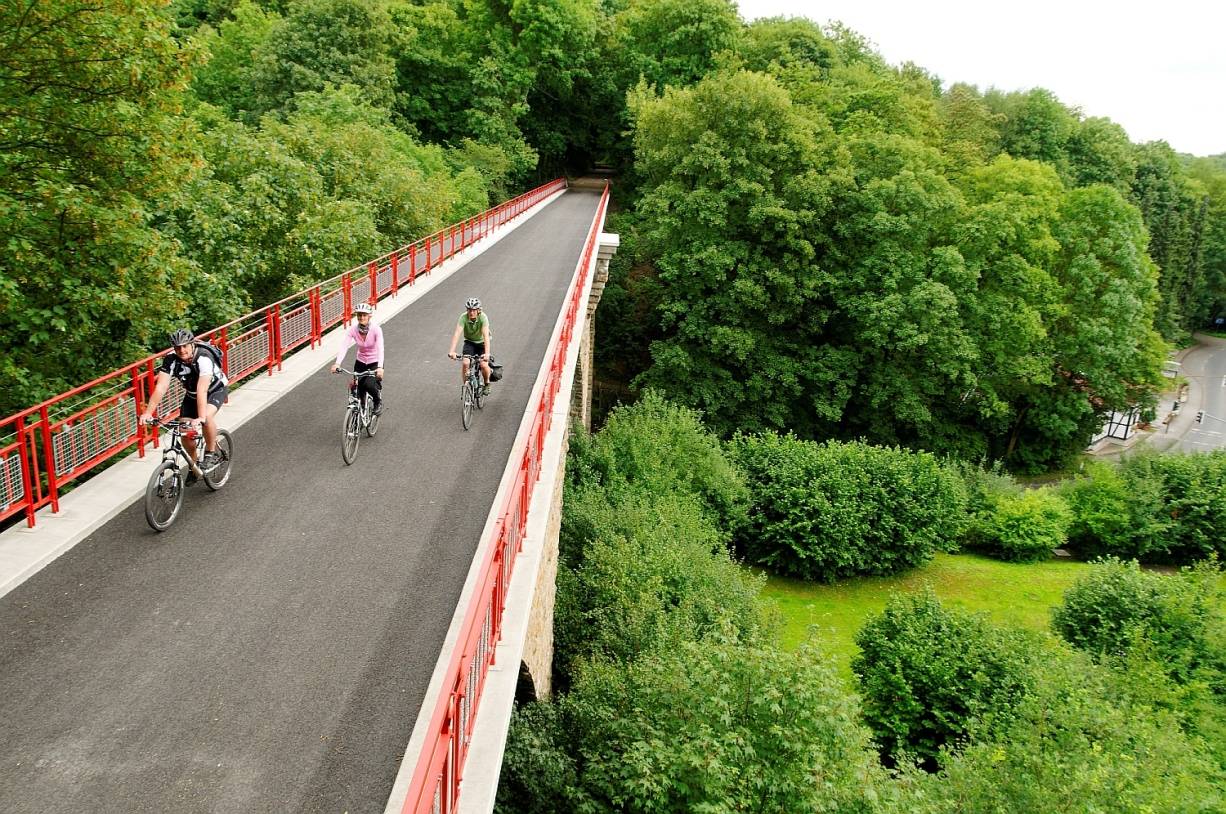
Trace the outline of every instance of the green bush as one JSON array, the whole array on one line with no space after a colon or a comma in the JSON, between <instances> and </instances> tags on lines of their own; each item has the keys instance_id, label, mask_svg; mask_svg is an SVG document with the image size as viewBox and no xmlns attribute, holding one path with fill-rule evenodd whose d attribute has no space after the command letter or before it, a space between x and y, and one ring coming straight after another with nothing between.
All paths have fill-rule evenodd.
<instances>
[{"instance_id":1,"label":"green bush","mask_svg":"<svg viewBox=\"0 0 1226 814\"><path fill-rule=\"evenodd\" d=\"M1044 488L1024 491L1016 495L1001 495L996 497L991 510L978 515L973 522L975 532L971 537L972 545L999 559L1016 562L1031 562L1050 558L1053 549L1063 546L1066 542L1071 513L1063 499L1051 489Z\"/></svg>"},{"instance_id":2,"label":"green bush","mask_svg":"<svg viewBox=\"0 0 1226 814\"><path fill-rule=\"evenodd\" d=\"M944 750L956 749L987 721L996 727L1009 720L1012 710L1030 689L1026 654L1032 643L1023 633L995 628L976 616L945 608L930 590L910 597L894 596L880 615L870 618L855 638L861 652L852 660L865 717L888 763L902 759L905 754L916 758L929 769L936 768Z\"/></svg>"},{"instance_id":3,"label":"green bush","mask_svg":"<svg viewBox=\"0 0 1226 814\"><path fill-rule=\"evenodd\" d=\"M990 511L999 497L1020 495L1026 489L1004 470L999 461L989 467L979 464L954 459L947 462L947 466L962 478L967 498L967 511L971 516Z\"/></svg>"},{"instance_id":4,"label":"green bush","mask_svg":"<svg viewBox=\"0 0 1226 814\"><path fill-rule=\"evenodd\" d=\"M514 709L508 730L495 804L496 814L568 814L572 810L564 790L573 789L577 782L577 769L572 752L568 747L566 730L558 705L548 701L538 701Z\"/></svg>"},{"instance_id":5,"label":"green bush","mask_svg":"<svg viewBox=\"0 0 1226 814\"><path fill-rule=\"evenodd\" d=\"M1167 535L1172 524L1170 516L1163 511L1162 483L1158 477L1135 477L1136 468L1126 470L1114 464L1095 462L1087 467L1085 475L1074 480L1062 490L1072 513L1069 537L1071 546L1086 560L1109 556L1115 556L1127 559L1147 559L1167 549Z\"/></svg>"},{"instance_id":6,"label":"green bush","mask_svg":"<svg viewBox=\"0 0 1226 814\"><path fill-rule=\"evenodd\" d=\"M1066 488L1066 497L1075 515L1069 539L1083 557L1114 556L1154 563L1189 564L1213 555L1226 558L1226 451L1206 453L1157 455L1145 454L1130 457L1117 467L1101 463L1092 467L1087 475Z\"/></svg>"},{"instance_id":7,"label":"green bush","mask_svg":"<svg viewBox=\"0 0 1226 814\"><path fill-rule=\"evenodd\" d=\"M903 809L914 814L952 814L956 812L1042 812L1046 814L1084 814L1088 812L1133 812L1151 814L1180 814L1220 812L1226 807L1224 775L1197 739L1186 736L1173 715L1119 693L1115 675L1077 654L1062 650L1062 654L1036 661L1036 687L1015 709L1013 720L993 739L975 741L958 752L942 755L943 771L931 776L904 766L903 787L909 794Z\"/></svg>"},{"instance_id":8,"label":"green bush","mask_svg":"<svg viewBox=\"0 0 1226 814\"><path fill-rule=\"evenodd\" d=\"M1052 625L1056 633L1075 647L1096 656L1125 656L1143 640L1150 643L1158 660L1166 666L1168 674L1180 683L1187 683L1206 670L1217 670L1226 660L1220 643L1223 627L1216 584L1217 569L1215 564L1208 564L1171 576L1142 571L1135 561L1124 562L1109 559L1096 564L1089 573L1066 591L1063 603L1053 611Z\"/></svg>"},{"instance_id":9,"label":"green bush","mask_svg":"<svg viewBox=\"0 0 1226 814\"><path fill-rule=\"evenodd\" d=\"M675 493L692 496L719 528L728 528L742 516L748 495L741 475L725 454L720 442L703 426L699 412L667 402L657 391L646 391L635 404L615 408L600 432L572 446L568 468L569 482L574 485L594 485L613 490L626 483L654 494Z\"/></svg>"},{"instance_id":10,"label":"green bush","mask_svg":"<svg viewBox=\"0 0 1226 814\"><path fill-rule=\"evenodd\" d=\"M562 701L573 731L580 774L570 810L588 812L779 812L868 812L876 810L876 799L886 782L870 751L868 733L857 719L855 704L831 668L808 647L792 654L751 645L730 637L657 651L629 665L601 663L586 666L572 692Z\"/></svg>"},{"instance_id":11,"label":"green bush","mask_svg":"<svg viewBox=\"0 0 1226 814\"><path fill-rule=\"evenodd\" d=\"M723 548L723 537L691 499L677 494L654 494L625 486L612 491L592 487L576 489L566 497L568 523L583 530L583 558L577 566L561 565L555 611L555 671L564 686L576 659L595 657L629 662L652 648L702 639L723 621L733 625L743 640L756 640L764 624L756 598L763 582L735 564Z\"/></svg>"},{"instance_id":12,"label":"green bush","mask_svg":"<svg viewBox=\"0 0 1226 814\"><path fill-rule=\"evenodd\" d=\"M860 574L893 574L928 562L935 551L955 547L965 520L966 493L960 478L928 454L856 443L814 443L783 435L736 436L730 447L734 458L745 473L751 496L747 518L735 529L738 548L749 560L781 573L806 579L828 581Z\"/></svg>"}]
</instances>

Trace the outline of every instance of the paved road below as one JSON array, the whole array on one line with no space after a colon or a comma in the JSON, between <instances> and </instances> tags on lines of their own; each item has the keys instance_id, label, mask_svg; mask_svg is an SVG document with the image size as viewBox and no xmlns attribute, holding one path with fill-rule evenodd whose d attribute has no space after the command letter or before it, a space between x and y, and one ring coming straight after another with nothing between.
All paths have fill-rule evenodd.
<instances>
[{"instance_id":1,"label":"paved road below","mask_svg":"<svg viewBox=\"0 0 1226 814\"><path fill-rule=\"evenodd\" d=\"M218 494L193 486L179 522L161 536L147 529L140 504L133 506L0 601L0 812L381 812L405 747L568 284L599 197L572 190L384 326L389 351L385 392L388 405L378 437L364 441L354 466L344 467L339 450L346 380L321 371L236 432L236 465L231 483ZM492 321L495 353L507 372L468 433L460 428L458 366L444 357L451 333L467 296L481 296Z\"/></svg>"}]
</instances>

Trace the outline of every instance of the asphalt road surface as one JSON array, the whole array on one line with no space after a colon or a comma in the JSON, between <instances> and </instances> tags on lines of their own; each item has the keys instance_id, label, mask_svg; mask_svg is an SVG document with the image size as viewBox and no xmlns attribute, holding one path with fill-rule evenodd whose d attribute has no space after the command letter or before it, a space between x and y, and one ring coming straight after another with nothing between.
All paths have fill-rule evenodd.
<instances>
[{"instance_id":1,"label":"asphalt road surface","mask_svg":"<svg viewBox=\"0 0 1226 814\"><path fill-rule=\"evenodd\" d=\"M1203 452L1226 447L1226 340L1206 336L1201 341L1209 346L1204 353L1198 353L1195 361L1182 372L1189 377L1196 377L1200 385L1202 397L1200 403L1205 415L1199 424L1192 424L1180 441L1178 449L1186 452L1199 451Z\"/></svg>"},{"instance_id":2,"label":"asphalt road surface","mask_svg":"<svg viewBox=\"0 0 1226 814\"><path fill-rule=\"evenodd\" d=\"M147 528L139 502L0 600L0 812L382 812L544 353L598 202L598 194L571 190L383 326L387 345L385 412L377 437L363 440L355 465L344 467L339 450L347 379L322 370L235 432L236 456L232 481L219 493L192 486L179 521L160 536ZM458 364L445 358L452 330L468 296L480 296L491 319L495 354L506 373L467 433L460 426Z\"/></svg>"}]
</instances>

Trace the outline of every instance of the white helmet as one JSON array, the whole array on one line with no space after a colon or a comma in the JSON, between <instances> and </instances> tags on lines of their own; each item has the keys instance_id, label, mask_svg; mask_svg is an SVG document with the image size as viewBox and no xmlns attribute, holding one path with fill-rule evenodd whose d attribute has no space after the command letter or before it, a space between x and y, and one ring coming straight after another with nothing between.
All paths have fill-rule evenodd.
<instances>
[{"instance_id":1,"label":"white helmet","mask_svg":"<svg viewBox=\"0 0 1226 814\"><path fill-rule=\"evenodd\" d=\"M473 309L477 309L481 308L481 303L479 299L475 297L468 299L465 304L465 308L470 310Z\"/></svg>"},{"instance_id":2,"label":"white helmet","mask_svg":"<svg viewBox=\"0 0 1226 814\"><path fill-rule=\"evenodd\" d=\"M372 305L368 302L361 302L354 306L353 313L355 316L361 314L372 314L374 309Z\"/></svg>"}]
</instances>

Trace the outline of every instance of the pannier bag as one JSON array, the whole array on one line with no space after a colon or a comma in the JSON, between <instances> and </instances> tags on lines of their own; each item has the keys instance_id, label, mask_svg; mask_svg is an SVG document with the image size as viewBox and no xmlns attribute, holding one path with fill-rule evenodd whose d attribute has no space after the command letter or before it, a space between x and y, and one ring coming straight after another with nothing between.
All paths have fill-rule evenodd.
<instances>
[{"instance_id":1,"label":"pannier bag","mask_svg":"<svg viewBox=\"0 0 1226 814\"><path fill-rule=\"evenodd\" d=\"M496 363L495 359L492 355L489 360L490 372L490 382L496 382L502 379L503 375L503 365Z\"/></svg>"}]
</instances>

